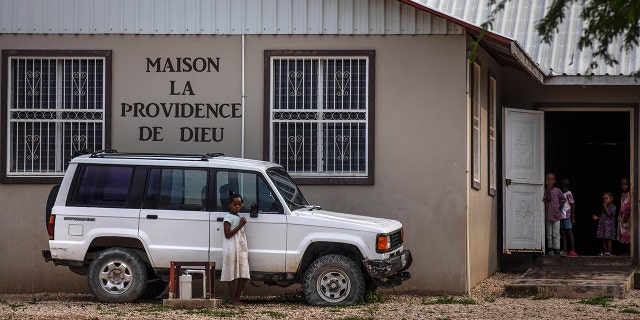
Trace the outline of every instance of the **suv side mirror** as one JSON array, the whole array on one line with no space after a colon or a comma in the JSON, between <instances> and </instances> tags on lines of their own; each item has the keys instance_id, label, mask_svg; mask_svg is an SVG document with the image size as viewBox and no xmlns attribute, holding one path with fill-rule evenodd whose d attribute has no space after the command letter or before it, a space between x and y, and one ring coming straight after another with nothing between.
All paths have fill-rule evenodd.
<instances>
[{"instance_id":1,"label":"suv side mirror","mask_svg":"<svg viewBox=\"0 0 640 320\"><path fill-rule=\"evenodd\" d=\"M250 217L253 218L257 218L259 213L256 203L252 203L250 207Z\"/></svg>"}]
</instances>

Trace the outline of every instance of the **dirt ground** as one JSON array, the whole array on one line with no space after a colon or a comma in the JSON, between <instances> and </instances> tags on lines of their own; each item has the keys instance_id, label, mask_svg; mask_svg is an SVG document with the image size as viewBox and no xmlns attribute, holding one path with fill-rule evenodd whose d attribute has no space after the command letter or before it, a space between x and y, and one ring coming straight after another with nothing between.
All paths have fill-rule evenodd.
<instances>
[{"instance_id":1,"label":"dirt ground","mask_svg":"<svg viewBox=\"0 0 640 320\"><path fill-rule=\"evenodd\" d=\"M8 294L0 295L0 319L211 319L220 318L243 319L341 319L345 320L386 319L529 319L533 318L546 319L640 319L640 290L633 290L623 299L558 299L541 296L521 298L511 298L503 295L504 285L518 276L516 274L498 273L474 287L470 295L461 297L397 295L387 291L371 298L384 298L385 302L370 302L348 307L315 307L307 305L297 293L271 297L247 297L243 300L249 304L245 307L230 307L226 305L213 309L174 309L164 308L161 300L146 301L129 304L107 304L98 302L90 295L39 293L41 294Z\"/></svg>"}]
</instances>

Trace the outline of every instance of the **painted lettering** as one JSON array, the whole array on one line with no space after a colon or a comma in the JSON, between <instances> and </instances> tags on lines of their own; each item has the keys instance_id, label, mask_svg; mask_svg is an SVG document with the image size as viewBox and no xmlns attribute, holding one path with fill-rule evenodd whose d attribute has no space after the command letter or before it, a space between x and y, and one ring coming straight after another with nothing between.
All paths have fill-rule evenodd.
<instances>
[{"instance_id":1,"label":"painted lettering","mask_svg":"<svg viewBox=\"0 0 640 320\"><path fill-rule=\"evenodd\" d=\"M162 141L165 139L160 136L162 131L163 127L152 127L143 126L139 127L139 140L142 141Z\"/></svg>"},{"instance_id":2,"label":"painted lettering","mask_svg":"<svg viewBox=\"0 0 640 320\"><path fill-rule=\"evenodd\" d=\"M143 103L134 103L134 117L138 117L138 115L139 113L141 117L146 117L144 110L145 106Z\"/></svg>"},{"instance_id":3,"label":"painted lettering","mask_svg":"<svg viewBox=\"0 0 640 320\"><path fill-rule=\"evenodd\" d=\"M222 142L224 133L224 128L193 127L180 127L180 142Z\"/></svg>"},{"instance_id":4,"label":"painted lettering","mask_svg":"<svg viewBox=\"0 0 640 320\"><path fill-rule=\"evenodd\" d=\"M121 106L121 117L126 117L126 115L127 113L132 111L133 107L132 105L126 103L122 103Z\"/></svg>"},{"instance_id":5,"label":"painted lettering","mask_svg":"<svg viewBox=\"0 0 640 320\"><path fill-rule=\"evenodd\" d=\"M187 81L182 91L183 92L176 92L175 89L175 81L171 80L170 83L170 95L195 95L192 88L190 81Z\"/></svg>"},{"instance_id":6,"label":"painted lettering","mask_svg":"<svg viewBox=\"0 0 640 320\"><path fill-rule=\"evenodd\" d=\"M242 118L242 109L240 103L231 103L213 104L197 102L197 103L156 102L146 103L137 102L133 103L121 103L121 117L148 118L164 117L169 118Z\"/></svg>"},{"instance_id":7,"label":"painted lettering","mask_svg":"<svg viewBox=\"0 0 640 320\"><path fill-rule=\"evenodd\" d=\"M220 72L220 57L213 58L209 57L187 57L163 58L157 57L159 58L146 58L146 72L193 72L191 71L200 72Z\"/></svg>"},{"instance_id":8,"label":"painted lettering","mask_svg":"<svg viewBox=\"0 0 640 320\"><path fill-rule=\"evenodd\" d=\"M239 103L233 103L232 106L232 118L238 118L242 117L242 113L241 104Z\"/></svg>"},{"instance_id":9,"label":"painted lettering","mask_svg":"<svg viewBox=\"0 0 640 320\"><path fill-rule=\"evenodd\" d=\"M150 117L154 118L158 116L160 112L160 110L159 106L155 103L151 103L147 105L146 112L148 117Z\"/></svg>"},{"instance_id":10,"label":"painted lettering","mask_svg":"<svg viewBox=\"0 0 640 320\"><path fill-rule=\"evenodd\" d=\"M195 112L193 107L194 106L188 103L183 103L181 104L180 105L181 109L181 113L182 113L181 117L186 118L187 118L191 117L194 113Z\"/></svg>"},{"instance_id":11,"label":"painted lettering","mask_svg":"<svg viewBox=\"0 0 640 320\"><path fill-rule=\"evenodd\" d=\"M224 112L225 107L228 108L229 106L229 104L221 104L219 108L219 113L220 117L225 118L229 118L231 115L231 113L228 113Z\"/></svg>"},{"instance_id":12,"label":"painted lettering","mask_svg":"<svg viewBox=\"0 0 640 320\"><path fill-rule=\"evenodd\" d=\"M150 58L146 58L146 63L147 67L146 72L150 72L150 68L156 67L156 72L160 72L160 58L156 58L155 60L151 60Z\"/></svg>"}]
</instances>

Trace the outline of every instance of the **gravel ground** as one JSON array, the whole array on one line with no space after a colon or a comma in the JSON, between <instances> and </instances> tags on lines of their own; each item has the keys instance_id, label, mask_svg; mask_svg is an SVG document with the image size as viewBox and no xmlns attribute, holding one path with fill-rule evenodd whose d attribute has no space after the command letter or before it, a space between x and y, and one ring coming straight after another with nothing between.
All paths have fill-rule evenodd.
<instances>
[{"instance_id":1,"label":"gravel ground","mask_svg":"<svg viewBox=\"0 0 640 320\"><path fill-rule=\"evenodd\" d=\"M518 276L514 274L498 273L478 284L472 291L471 295L459 297L396 295L387 292L384 296L385 302L367 303L348 307L313 307L307 305L295 294L272 297L249 297L243 300L249 304L245 307L231 307L225 306L215 309L200 309L188 310L163 308L162 301L148 301L129 304L101 304L90 295L64 294L8 294L0 295L0 319L203 319L222 318L245 319L340 319L348 320L383 319L528 319L532 318L549 319L640 319L640 290L634 290L627 294L627 298L609 301L597 300L559 299L539 297L513 298L503 296L504 285Z\"/></svg>"}]
</instances>

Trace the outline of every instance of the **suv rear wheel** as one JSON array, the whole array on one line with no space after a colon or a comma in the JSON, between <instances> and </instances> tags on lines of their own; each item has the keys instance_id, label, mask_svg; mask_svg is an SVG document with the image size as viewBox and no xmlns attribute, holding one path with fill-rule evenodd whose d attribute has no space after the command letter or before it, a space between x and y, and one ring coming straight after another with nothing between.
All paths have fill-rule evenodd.
<instances>
[{"instance_id":1,"label":"suv rear wheel","mask_svg":"<svg viewBox=\"0 0 640 320\"><path fill-rule=\"evenodd\" d=\"M98 300L105 302L125 303L135 301L144 293L147 281L147 272L143 261L133 250L125 248L110 248L101 252L91 263L89 267L88 278L88 284L91 291Z\"/></svg>"},{"instance_id":2,"label":"suv rear wheel","mask_svg":"<svg viewBox=\"0 0 640 320\"><path fill-rule=\"evenodd\" d=\"M313 262L306 272L303 280L302 287L305 298L311 305L350 305L362 301L365 289L365 281L362 271L356 263L343 255L324 255Z\"/></svg>"}]
</instances>

